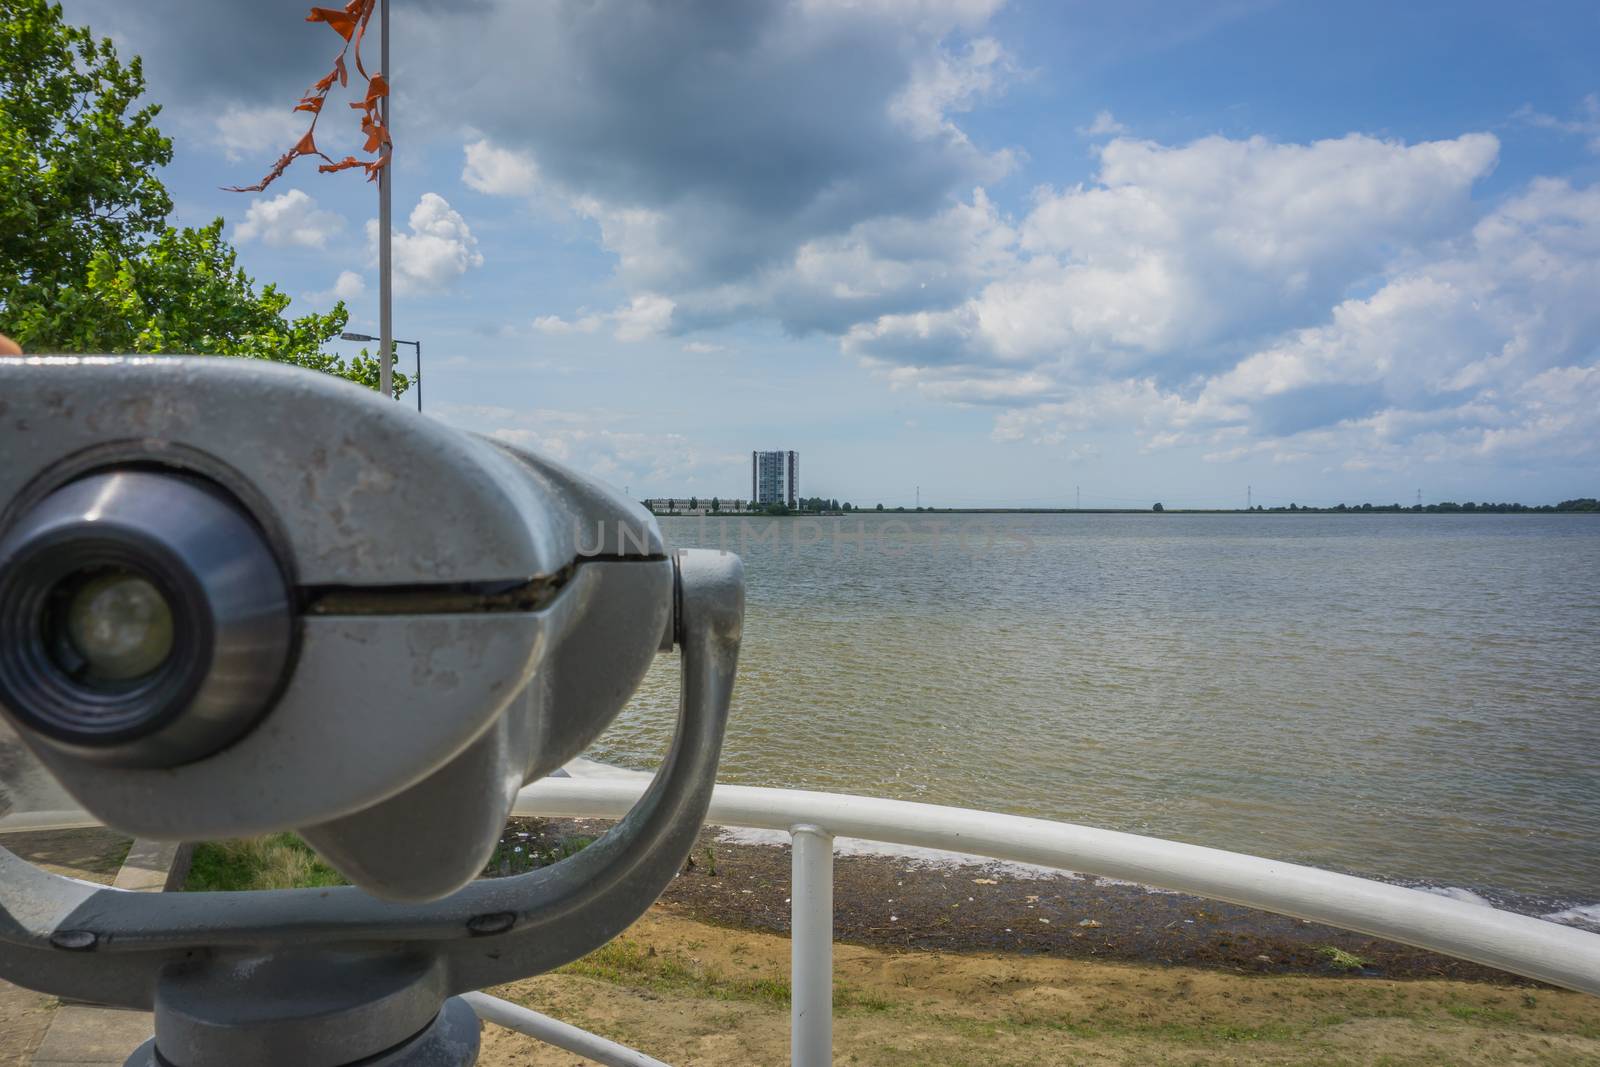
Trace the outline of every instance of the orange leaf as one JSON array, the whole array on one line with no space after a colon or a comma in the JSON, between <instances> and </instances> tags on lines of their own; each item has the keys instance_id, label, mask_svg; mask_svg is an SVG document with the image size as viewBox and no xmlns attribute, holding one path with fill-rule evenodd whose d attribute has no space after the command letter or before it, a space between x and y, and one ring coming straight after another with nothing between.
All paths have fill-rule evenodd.
<instances>
[{"instance_id":1,"label":"orange leaf","mask_svg":"<svg viewBox=\"0 0 1600 1067\"><path fill-rule=\"evenodd\" d=\"M332 173L366 165L366 162L354 156L350 156L345 159L336 163L323 164L318 167L319 173Z\"/></svg>"},{"instance_id":2,"label":"orange leaf","mask_svg":"<svg viewBox=\"0 0 1600 1067\"><path fill-rule=\"evenodd\" d=\"M313 8L305 21L312 22L325 22L348 42L355 31L357 20L349 12L328 8Z\"/></svg>"},{"instance_id":3,"label":"orange leaf","mask_svg":"<svg viewBox=\"0 0 1600 1067\"><path fill-rule=\"evenodd\" d=\"M314 139L313 131L308 130L299 142L294 150L294 155L319 155L321 154L317 148Z\"/></svg>"},{"instance_id":4,"label":"orange leaf","mask_svg":"<svg viewBox=\"0 0 1600 1067\"><path fill-rule=\"evenodd\" d=\"M302 111L314 113L320 113L324 101L322 97L305 97L294 110L298 112Z\"/></svg>"},{"instance_id":5,"label":"orange leaf","mask_svg":"<svg viewBox=\"0 0 1600 1067\"><path fill-rule=\"evenodd\" d=\"M341 86L347 86L349 78L343 52L336 58L335 65L335 69Z\"/></svg>"}]
</instances>

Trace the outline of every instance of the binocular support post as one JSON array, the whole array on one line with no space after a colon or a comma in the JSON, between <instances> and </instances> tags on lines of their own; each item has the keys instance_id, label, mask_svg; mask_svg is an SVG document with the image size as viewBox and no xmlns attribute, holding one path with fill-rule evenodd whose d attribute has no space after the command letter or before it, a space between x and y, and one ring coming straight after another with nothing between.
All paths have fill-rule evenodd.
<instances>
[{"instance_id":1,"label":"binocular support post","mask_svg":"<svg viewBox=\"0 0 1600 1067\"><path fill-rule=\"evenodd\" d=\"M711 551L685 551L674 554L677 587L674 635L681 652L682 690L676 737L650 788L627 816L595 843L567 860L517 877L477 881L443 900L418 905L380 901L352 887L239 893L129 894L49 875L0 848L0 976L25 979L30 987L100 1003L154 1010L156 1035L127 1060L129 1067L421 1067L470 1067L477 1059L479 1022L459 994L558 967L599 947L630 925L660 895L692 847L710 802L733 686L743 614L742 564L735 555Z\"/></svg>"}]
</instances>

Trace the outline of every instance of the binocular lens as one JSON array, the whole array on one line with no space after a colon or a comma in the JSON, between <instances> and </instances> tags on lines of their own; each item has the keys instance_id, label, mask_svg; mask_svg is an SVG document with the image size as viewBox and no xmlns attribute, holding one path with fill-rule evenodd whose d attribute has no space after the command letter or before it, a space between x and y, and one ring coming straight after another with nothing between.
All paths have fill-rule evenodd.
<instances>
[{"instance_id":1,"label":"binocular lens","mask_svg":"<svg viewBox=\"0 0 1600 1067\"><path fill-rule=\"evenodd\" d=\"M88 475L43 498L0 537L0 704L28 734L89 760L116 766L168 767L203 758L242 736L269 709L288 670L293 636L293 600L282 569L260 529L236 502L212 484L179 472L131 468Z\"/></svg>"},{"instance_id":2,"label":"binocular lens","mask_svg":"<svg viewBox=\"0 0 1600 1067\"><path fill-rule=\"evenodd\" d=\"M100 574L80 574L64 583L66 604L58 633L50 641L64 671L84 684L113 686L137 681L156 672L170 657L174 644L172 606L152 582L127 569L115 568Z\"/></svg>"}]
</instances>

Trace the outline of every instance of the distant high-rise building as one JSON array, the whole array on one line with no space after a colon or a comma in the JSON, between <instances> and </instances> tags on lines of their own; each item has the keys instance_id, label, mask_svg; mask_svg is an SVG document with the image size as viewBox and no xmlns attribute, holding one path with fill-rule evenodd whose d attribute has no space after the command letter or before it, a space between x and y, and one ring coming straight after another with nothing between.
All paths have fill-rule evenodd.
<instances>
[{"instance_id":1,"label":"distant high-rise building","mask_svg":"<svg viewBox=\"0 0 1600 1067\"><path fill-rule=\"evenodd\" d=\"M759 504L783 503L791 507L797 507L799 502L798 481L798 453L794 451L752 451L752 501Z\"/></svg>"}]
</instances>

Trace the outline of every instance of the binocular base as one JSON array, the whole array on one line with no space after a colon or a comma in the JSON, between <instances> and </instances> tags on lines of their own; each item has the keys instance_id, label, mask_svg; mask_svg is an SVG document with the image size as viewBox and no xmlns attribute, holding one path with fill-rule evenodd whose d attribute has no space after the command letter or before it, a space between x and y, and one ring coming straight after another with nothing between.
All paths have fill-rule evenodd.
<instances>
[{"instance_id":1,"label":"binocular base","mask_svg":"<svg viewBox=\"0 0 1600 1067\"><path fill-rule=\"evenodd\" d=\"M472 1008L460 996L448 999L433 1020L419 1033L391 1049L351 1063L333 1063L316 1058L316 1043L305 1050L305 1058L298 1061L309 1067L357 1067L472 1067L477 1062L480 1043L480 1023ZM125 1062L125 1067L214 1067L214 1065L170 1060L161 1054L153 1037L139 1047ZM247 1024L241 1023L240 1041L248 1044L250 1040ZM330 1047L340 1043L331 1034Z\"/></svg>"}]
</instances>

